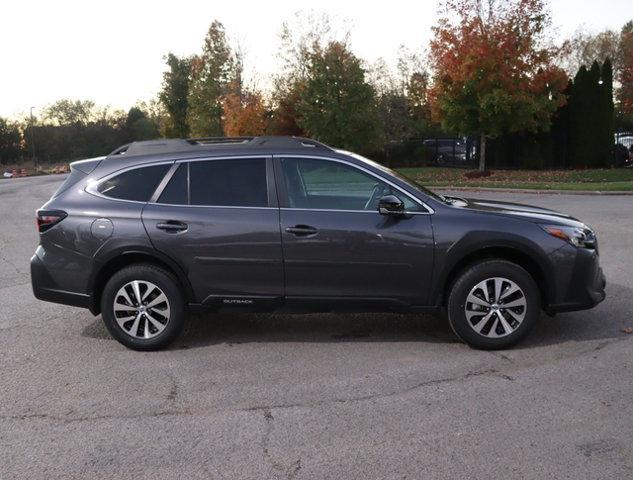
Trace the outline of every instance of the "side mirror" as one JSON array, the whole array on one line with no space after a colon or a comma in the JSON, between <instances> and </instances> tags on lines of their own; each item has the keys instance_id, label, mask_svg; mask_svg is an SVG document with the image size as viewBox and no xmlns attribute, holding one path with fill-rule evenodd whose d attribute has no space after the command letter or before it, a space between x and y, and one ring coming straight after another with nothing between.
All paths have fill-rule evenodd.
<instances>
[{"instance_id":1,"label":"side mirror","mask_svg":"<svg viewBox=\"0 0 633 480\"><path fill-rule=\"evenodd\" d=\"M395 195L390 194L384 196L379 199L378 208L379 213L383 215L403 215L405 212L404 203Z\"/></svg>"}]
</instances>

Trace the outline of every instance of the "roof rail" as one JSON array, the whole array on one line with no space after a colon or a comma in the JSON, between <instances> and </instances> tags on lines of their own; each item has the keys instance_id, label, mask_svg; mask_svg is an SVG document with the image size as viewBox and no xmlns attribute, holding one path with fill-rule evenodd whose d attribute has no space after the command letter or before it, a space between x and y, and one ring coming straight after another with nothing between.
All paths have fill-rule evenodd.
<instances>
[{"instance_id":1,"label":"roof rail","mask_svg":"<svg viewBox=\"0 0 633 480\"><path fill-rule=\"evenodd\" d=\"M278 148L285 147L302 147L321 148L331 150L333 149L327 145L312 139L294 136L261 136L252 138L251 142L253 146L266 147L274 147Z\"/></svg>"},{"instance_id":2,"label":"roof rail","mask_svg":"<svg viewBox=\"0 0 633 480\"><path fill-rule=\"evenodd\" d=\"M157 153L166 153L190 150L195 148L193 144L181 139L160 139L162 140L141 141L129 143L118 148L109 154L109 156L116 156L123 155L127 156L134 155L139 155Z\"/></svg>"},{"instance_id":3,"label":"roof rail","mask_svg":"<svg viewBox=\"0 0 633 480\"><path fill-rule=\"evenodd\" d=\"M332 150L332 148L318 141L306 138L291 136L256 136L254 137L214 137L183 139L165 139L133 142L122 146L110 153L109 157L124 155L126 156L194 151L204 148L218 148L234 146L244 148L316 148Z\"/></svg>"},{"instance_id":4,"label":"roof rail","mask_svg":"<svg viewBox=\"0 0 633 480\"><path fill-rule=\"evenodd\" d=\"M223 144L243 144L252 141L254 137L242 137L214 137L192 138L186 140L192 144L206 145Z\"/></svg>"}]
</instances>

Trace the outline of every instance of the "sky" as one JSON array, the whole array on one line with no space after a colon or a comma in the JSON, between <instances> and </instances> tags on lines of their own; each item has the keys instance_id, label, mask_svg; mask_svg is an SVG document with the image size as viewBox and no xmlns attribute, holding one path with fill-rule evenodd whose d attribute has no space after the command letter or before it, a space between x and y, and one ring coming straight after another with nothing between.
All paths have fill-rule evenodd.
<instances>
[{"instance_id":1,"label":"sky","mask_svg":"<svg viewBox=\"0 0 633 480\"><path fill-rule=\"evenodd\" d=\"M223 23L232 42L238 42L244 51L247 73L265 88L278 63L279 34L282 22L300 16L325 13L341 28L350 30L352 48L356 54L370 62L382 57L393 66L400 44L414 51L421 51L427 46L436 16L437 0L402 1L394 0L377 2L367 1L320 0L310 2L302 0L230 1L170 0L109 0L105 2L62 0L4 0L0 16L0 116L15 117L28 114L32 106L36 115L47 105L61 98L90 99L103 106L127 109L138 101L152 99L160 89L165 54L189 55L199 52L208 27L215 18ZM608 28L618 29L633 16L632 0L549 0L557 37L563 39L582 25L593 32Z\"/></svg>"}]
</instances>

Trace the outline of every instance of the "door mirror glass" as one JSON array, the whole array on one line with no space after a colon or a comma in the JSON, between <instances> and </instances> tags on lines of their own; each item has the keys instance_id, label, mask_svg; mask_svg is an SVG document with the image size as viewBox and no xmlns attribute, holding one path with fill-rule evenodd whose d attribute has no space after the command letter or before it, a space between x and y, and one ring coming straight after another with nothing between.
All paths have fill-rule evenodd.
<instances>
[{"instance_id":1,"label":"door mirror glass","mask_svg":"<svg viewBox=\"0 0 633 480\"><path fill-rule=\"evenodd\" d=\"M390 194L382 196L379 200L378 207L379 213L383 215L400 215L405 213L405 206L403 202L395 195Z\"/></svg>"}]
</instances>

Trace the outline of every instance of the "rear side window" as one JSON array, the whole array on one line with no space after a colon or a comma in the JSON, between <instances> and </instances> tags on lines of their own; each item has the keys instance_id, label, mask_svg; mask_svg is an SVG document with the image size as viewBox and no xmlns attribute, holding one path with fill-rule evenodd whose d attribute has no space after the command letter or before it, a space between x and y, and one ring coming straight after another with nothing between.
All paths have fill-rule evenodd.
<instances>
[{"instance_id":1,"label":"rear side window","mask_svg":"<svg viewBox=\"0 0 633 480\"><path fill-rule=\"evenodd\" d=\"M188 164L184 163L177 168L158 199L158 203L176 205L184 205L188 204Z\"/></svg>"},{"instance_id":2,"label":"rear side window","mask_svg":"<svg viewBox=\"0 0 633 480\"><path fill-rule=\"evenodd\" d=\"M264 158L256 158L254 159L241 159L198 161L189 163L190 205L219 206L268 207L268 201L266 171L266 162Z\"/></svg>"},{"instance_id":3,"label":"rear side window","mask_svg":"<svg viewBox=\"0 0 633 480\"><path fill-rule=\"evenodd\" d=\"M172 166L168 164L164 164L132 169L115 176L99 184L97 188L98 192L105 196L118 199L144 202L148 201L167 171Z\"/></svg>"}]
</instances>

